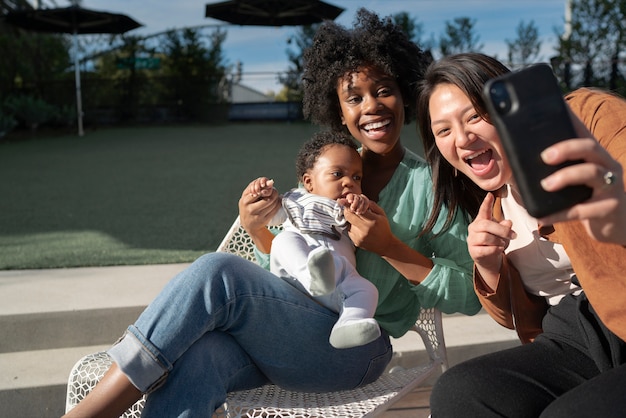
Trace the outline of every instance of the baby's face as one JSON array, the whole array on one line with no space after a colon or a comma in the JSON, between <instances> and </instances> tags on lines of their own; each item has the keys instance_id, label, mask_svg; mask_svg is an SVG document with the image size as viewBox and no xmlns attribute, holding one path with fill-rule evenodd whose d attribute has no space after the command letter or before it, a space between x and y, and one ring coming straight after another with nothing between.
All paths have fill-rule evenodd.
<instances>
[{"instance_id":1,"label":"baby's face","mask_svg":"<svg viewBox=\"0 0 626 418\"><path fill-rule=\"evenodd\" d=\"M345 196L350 193L361 194L362 162L361 157L355 149L344 145L333 144L325 146L312 169L307 172L303 177L303 182L306 189L311 193L335 200Z\"/></svg>"}]
</instances>

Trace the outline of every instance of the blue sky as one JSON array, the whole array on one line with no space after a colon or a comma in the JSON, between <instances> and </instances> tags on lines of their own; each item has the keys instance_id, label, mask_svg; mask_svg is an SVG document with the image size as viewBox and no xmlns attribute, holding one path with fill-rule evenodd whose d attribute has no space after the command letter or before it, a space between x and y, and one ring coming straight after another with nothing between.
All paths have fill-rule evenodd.
<instances>
[{"instance_id":1,"label":"blue sky","mask_svg":"<svg viewBox=\"0 0 626 418\"><path fill-rule=\"evenodd\" d=\"M505 59L507 51L506 40L516 39L516 29L520 22L534 22L538 28L542 47L542 60L548 60L553 53L556 42L555 29L562 33L564 20L565 0L324 0L346 9L336 20L340 25L351 26L358 7L366 7L384 17L404 10L423 25L425 39L433 37L437 40L444 31L446 21L451 21L457 17L468 17L475 20L475 30L484 46L482 52ZM287 48L287 39L295 32L294 28L230 26L225 27L228 34L223 46L227 62L234 65L238 60L243 64L244 78L241 83L263 92L280 90L274 74L288 69ZM129 15L145 26L130 33L138 35L149 35L170 29L223 23L203 16L205 4L221 1L180 0L83 0L82 7L125 13ZM61 6L63 1L56 1Z\"/></svg>"}]
</instances>

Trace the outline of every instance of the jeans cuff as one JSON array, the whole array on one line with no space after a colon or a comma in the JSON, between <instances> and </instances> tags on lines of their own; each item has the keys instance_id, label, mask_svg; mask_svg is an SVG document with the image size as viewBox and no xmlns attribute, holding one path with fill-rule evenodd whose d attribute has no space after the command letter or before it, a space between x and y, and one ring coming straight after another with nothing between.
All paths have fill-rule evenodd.
<instances>
[{"instance_id":1,"label":"jeans cuff","mask_svg":"<svg viewBox=\"0 0 626 418\"><path fill-rule=\"evenodd\" d=\"M143 393L148 393L159 387L165 380L169 372L169 368L163 365L148 349L133 332L134 331L130 328L121 339L112 347L108 350L108 354L117 364L120 369L128 378L133 385Z\"/></svg>"}]
</instances>

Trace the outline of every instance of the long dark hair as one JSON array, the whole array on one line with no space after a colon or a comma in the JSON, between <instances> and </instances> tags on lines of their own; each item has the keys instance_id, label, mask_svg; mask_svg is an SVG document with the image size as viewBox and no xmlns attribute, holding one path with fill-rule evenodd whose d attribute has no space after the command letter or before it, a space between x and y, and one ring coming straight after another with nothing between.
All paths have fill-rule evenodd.
<instances>
[{"instance_id":1,"label":"long dark hair","mask_svg":"<svg viewBox=\"0 0 626 418\"><path fill-rule=\"evenodd\" d=\"M445 227L449 226L457 209L461 209L468 220L475 217L486 193L464 174L456 172L452 165L443 157L436 145L431 125L429 102L435 87L441 84L451 84L456 86L466 94L476 110L485 120L489 120L482 94L483 87L487 80L511 71L496 59L480 53L463 53L445 57L433 63L428 67L420 84L417 103L417 125L423 144L426 158L431 167L433 175L434 199L433 209L424 229L425 233L432 230L443 207L447 205L448 211Z\"/></svg>"}]
</instances>

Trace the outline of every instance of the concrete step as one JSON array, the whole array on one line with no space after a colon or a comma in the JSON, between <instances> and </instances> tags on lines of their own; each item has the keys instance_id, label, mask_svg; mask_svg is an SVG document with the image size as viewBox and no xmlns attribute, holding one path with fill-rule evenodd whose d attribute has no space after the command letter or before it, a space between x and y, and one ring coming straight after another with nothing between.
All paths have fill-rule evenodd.
<instances>
[{"instance_id":1,"label":"concrete step","mask_svg":"<svg viewBox=\"0 0 626 418\"><path fill-rule=\"evenodd\" d=\"M0 353L61 348L110 343L120 337L128 325L133 322L146 305L155 297L168 280L189 264L173 264L171 265L123 266L94 268L6 271L0 271L0 335L10 337L0 339Z\"/></svg>"},{"instance_id":2,"label":"concrete step","mask_svg":"<svg viewBox=\"0 0 626 418\"><path fill-rule=\"evenodd\" d=\"M134 307L88 310L80 310L60 312L46 312L18 315L12 315L0 316L0 335L11 336L0 340L0 353L6 353L60 348L99 344L108 344L117 339L122 335L129 324L133 323L144 307L138 306Z\"/></svg>"},{"instance_id":3,"label":"concrete step","mask_svg":"<svg viewBox=\"0 0 626 418\"><path fill-rule=\"evenodd\" d=\"M70 370L80 358L87 354L108 349L109 345L96 345L92 346L30 351L24 351L0 354L0 406L0 417L12 418L59 417L65 412L65 405L66 387Z\"/></svg>"},{"instance_id":4,"label":"concrete step","mask_svg":"<svg viewBox=\"0 0 626 418\"><path fill-rule=\"evenodd\" d=\"M0 418L36 418L59 417L64 413L67 380L72 366L84 355L107 349L136 318L143 309L173 276L184 269L189 264L173 264L169 265L123 266L100 268L0 271L0 365Z\"/></svg>"},{"instance_id":5,"label":"concrete step","mask_svg":"<svg viewBox=\"0 0 626 418\"><path fill-rule=\"evenodd\" d=\"M166 264L164 265L95 267L64 269L28 270L10 270L0 271L0 316L58 312L81 310L91 310L143 306L147 305L170 279L190 264Z\"/></svg>"},{"instance_id":6,"label":"concrete step","mask_svg":"<svg viewBox=\"0 0 626 418\"><path fill-rule=\"evenodd\" d=\"M185 268L187 264L169 265L18 271L0 271L0 343L0 418L31 417L58 417L64 413L66 385L71 368L82 356L107 349L156 295L169 279ZM515 333L499 326L482 311L477 316L444 315L444 331L450 365L477 355L519 344ZM425 356L421 342L413 332L393 341L395 352L394 365L406 365Z\"/></svg>"}]
</instances>

